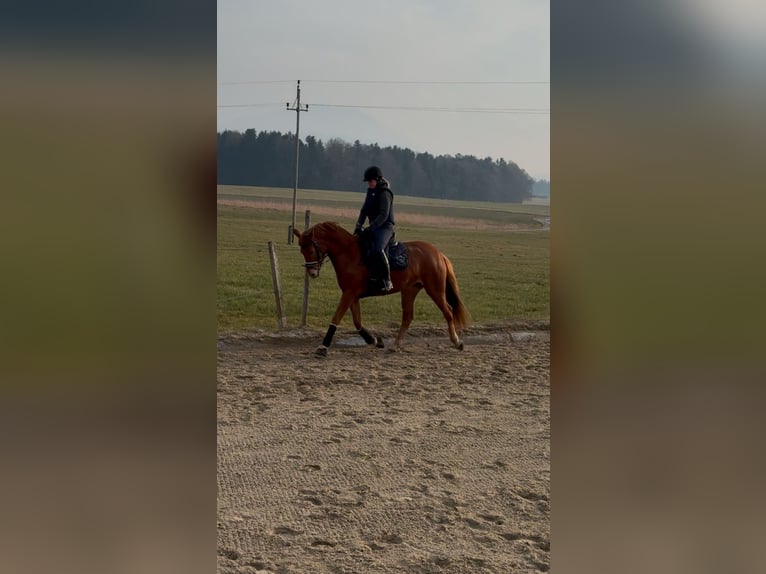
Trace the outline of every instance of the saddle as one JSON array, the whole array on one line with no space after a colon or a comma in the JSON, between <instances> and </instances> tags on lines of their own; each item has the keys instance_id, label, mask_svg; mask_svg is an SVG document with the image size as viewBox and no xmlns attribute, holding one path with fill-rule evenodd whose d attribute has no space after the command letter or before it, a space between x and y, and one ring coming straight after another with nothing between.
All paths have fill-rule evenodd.
<instances>
[{"instance_id":1,"label":"saddle","mask_svg":"<svg viewBox=\"0 0 766 574\"><path fill-rule=\"evenodd\" d=\"M409 263L408 250L405 244L397 241L394 233L386 246L385 250L389 263L390 270L397 270L406 269ZM372 237L368 233L363 233L359 235L360 248L362 255L362 263L369 268L374 268L375 262L371 260Z\"/></svg>"}]
</instances>

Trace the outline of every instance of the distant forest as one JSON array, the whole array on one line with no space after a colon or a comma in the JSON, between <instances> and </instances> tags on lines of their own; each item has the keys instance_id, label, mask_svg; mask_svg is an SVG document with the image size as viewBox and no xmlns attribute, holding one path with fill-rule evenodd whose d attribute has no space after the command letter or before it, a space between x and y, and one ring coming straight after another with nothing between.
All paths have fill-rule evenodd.
<instances>
[{"instance_id":1,"label":"distant forest","mask_svg":"<svg viewBox=\"0 0 766 574\"><path fill-rule=\"evenodd\" d=\"M515 163L489 157L482 159L469 155L432 155L428 153L418 153L406 148L361 144L358 140L351 144L336 138L323 142L309 135L300 143L299 188L350 191L363 189L362 174L369 165L379 165L395 193L412 196L446 199L520 202L532 196L535 180ZM224 185L246 185L272 187L293 187L295 175L295 135L249 129L243 132L227 130L217 134L218 183Z\"/></svg>"},{"instance_id":2,"label":"distant forest","mask_svg":"<svg viewBox=\"0 0 766 574\"><path fill-rule=\"evenodd\" d=\"M538 180L533 183L532 195L536 197L550 197L550 182L547 180Z\"/></svg>"}]
</instances>

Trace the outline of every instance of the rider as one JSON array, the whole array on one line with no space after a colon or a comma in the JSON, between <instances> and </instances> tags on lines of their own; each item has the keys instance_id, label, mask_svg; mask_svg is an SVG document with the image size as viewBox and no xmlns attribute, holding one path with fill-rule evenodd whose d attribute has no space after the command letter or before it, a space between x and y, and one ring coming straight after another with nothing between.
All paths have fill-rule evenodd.
<instances>
[{"instance_id":1,"label":"rider","mask_svg":"<svg viewBox=\"0 0 766 574\"><path fill-rule=\"evenodd\" d=\"M372 235L372 258L378 268L383 282L382 291L389 291L393 289L390 276L390 268L385 249L394 233L393 193L388 182L383 176L381 169L376 166L370 166L364 172L363 181L367 182L368 186L366 197L355 226L354 234L358 235L362 230L365 219L369 219L369 227L367 228Z\"/></svg>"}]
</instances>

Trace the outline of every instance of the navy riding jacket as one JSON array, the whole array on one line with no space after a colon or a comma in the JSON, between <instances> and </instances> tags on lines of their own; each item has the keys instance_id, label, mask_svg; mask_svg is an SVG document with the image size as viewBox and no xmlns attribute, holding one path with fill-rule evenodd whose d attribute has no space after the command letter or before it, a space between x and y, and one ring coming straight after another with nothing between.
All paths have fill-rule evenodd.
<instances>
[{"instance_id":1,"label":"navy riding jacket","mask_svg":"<svg viewBox=\"0 0 766 574\"><path fill-rule=\"evenodd\" d=\"M386 225L394 226L393 193L387 180L381 178L378 184L375 188L368 188L364 203L360 211L356 226L357 228L361 228L367 218L370 223L370 228L373 232Z\"/></svg>"}]
</instances>

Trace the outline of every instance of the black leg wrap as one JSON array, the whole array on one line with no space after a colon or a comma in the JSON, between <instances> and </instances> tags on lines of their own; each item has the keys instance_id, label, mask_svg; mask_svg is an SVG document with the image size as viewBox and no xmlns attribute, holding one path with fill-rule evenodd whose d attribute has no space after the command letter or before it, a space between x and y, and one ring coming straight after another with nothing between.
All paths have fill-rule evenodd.
<instances>
[{"instance_id":1,"label":"black leg wrap","mask_svg":"<svg viewBox=\"0 0 766 574\"><path fill-rule=\"evenodd\" d=\"M367 344L372 344L376 342L375 338L365 329L367 328L362 327L358 332Z\"/></svg>"},{"instance_id":2,"label":"black leg wrap","mask_svg":"<svg viewBox=\"0 0 766 574\"><path fill-rule=\"evenodd\" d=\"M331 323L328 328L327 332L322 342L325 347L329 347L331 345L337 326Z\"/></svg>"}]
</instances>

